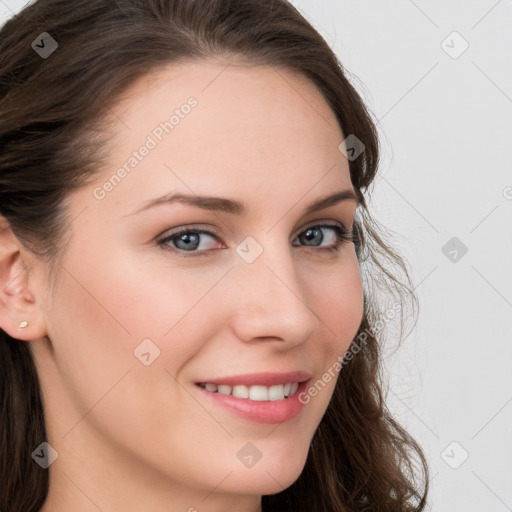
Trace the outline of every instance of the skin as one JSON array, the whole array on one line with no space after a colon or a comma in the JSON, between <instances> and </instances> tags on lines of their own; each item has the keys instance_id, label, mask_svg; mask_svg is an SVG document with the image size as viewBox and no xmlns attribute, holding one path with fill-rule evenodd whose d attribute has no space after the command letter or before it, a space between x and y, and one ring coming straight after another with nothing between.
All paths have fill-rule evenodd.
<instances>
[{"instance_id":1,"label":"skin","mask_svg":"<svg viewBox=\"0 0 512 512\"><path fill-rule=\"evenodd\" d=\"M50 467L50 492L41 512L77 511L190 512L261 511L261 495L278 493L291 485L303 470L310 443L333 394L334 378L304 408L298 417L276 426L246 420L206 401L193 384L201 379L259 372L310 371L314 383L346 351L356 334L364 312L361 276L353 243L344 241L339 252L330 253L324 248L335 244L335 231L323 229L323 241L309 242L296 239L318 220L351 228L357 203L350 199L306 216L305 207L320 197L352 187L347 159L337 148L345 137L322 94L307 79L273 67L209 62L170 65L137 82L112 110L115 115L109 161L92 183L68 196L71 239L62 257L58 281L47 275L48 265L28 252L4 222L1 241L1 327L12 336L29 343L40 379L46 411L48 441L59 455ZM149 134L191 95L199 104L101 201L93 193L143 144ZM178 203L161 205L130 216L143 202L171 192L215 195L239 200L249 209L245 216L209 211ZM184 257L163 249L157 242L181 225L217 231L218 240L203 233L198 251L209 253L204 257ZM160 355L147 367L132 352L147 337L160 349ZM251 235L264 251L250 264L235 253L238 245ZM256 445L263 457L251 468L243 466L236 454L248 441ZM30 322L26 329L17 328L22 319Z\"/></svg>"}]
</instances>

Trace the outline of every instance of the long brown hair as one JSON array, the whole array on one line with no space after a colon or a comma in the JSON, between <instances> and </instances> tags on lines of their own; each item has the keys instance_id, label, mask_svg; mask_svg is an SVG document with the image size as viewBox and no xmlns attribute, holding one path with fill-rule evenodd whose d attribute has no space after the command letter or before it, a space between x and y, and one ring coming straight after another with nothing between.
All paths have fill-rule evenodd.
<instances>
[{"instance_id":1,"label":"long brown hair","mask_svg":"<svg viewBox=\"0 0 512 512\"><path fill-rule=\"evenodd\" d=\"M428 489L428 466L421 447L392 417L384 403L381 361L385 291L398 305L401 341L409 304L416 304L406 261L386 242L384 229L370 214L367 201L379 162L379 142L372 116L346 75L346 71L324 39L287 0L36 0L10 19L0 30L0 212L25 247L57 269L57 258L65 244L67 219L64 201L69 193L84 185L101 166L107 134L109 106L135 81L161 66L180 61L229 57L290 70L308 77L321 91L336 116L345 136L353 135L365 146L362 155L349 161L352 184L361 201L355 223L356 250L364 282L364 318L350 349L350 359L344 359L332 399L312 441L304 470L293 485L279 493L261 498L264 512L291 512L420 511L425 508ZM0 510L8 512L37 512L46 500L49 483L48 472L32 461L31 452L46 438L44 410L37 374L28 344L12 338L0 329L0 391L1 395L0 428ZM45 31L59 44L56 50L45 58L32 44ZM46 51L52 48L46 35Z\"/></svg>"}]
</instances>

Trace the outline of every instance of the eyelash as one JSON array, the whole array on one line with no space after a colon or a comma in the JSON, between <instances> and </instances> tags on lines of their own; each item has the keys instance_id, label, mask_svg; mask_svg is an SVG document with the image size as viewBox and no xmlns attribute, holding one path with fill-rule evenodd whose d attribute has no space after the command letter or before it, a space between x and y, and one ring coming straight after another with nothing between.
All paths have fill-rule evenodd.
<instances>
[{"instance_id":1,"label":"eyelash","mask_svg":"<svg viewBox=\"0 0 512 512\"><path fill-rule=\"evenodd\" d=\"M206 234L219 241L218 236L211 231L193 228L184 227L157 242L164 250L177 254L181 257L205 257L210 250L203 250L185 251L168 245L168 242L173 241L185 234ZM310 229L319 228L324 228L331 229L335 232L336 238L336 244L330 247L319 247L311 246L310 248L322 251L327 251L330 255L340 251L343 242L355 242L354 232L345 228L344 226L336 224L317 224L306 227L296 238L298 238Z\"/></svg>"}]
</instances>

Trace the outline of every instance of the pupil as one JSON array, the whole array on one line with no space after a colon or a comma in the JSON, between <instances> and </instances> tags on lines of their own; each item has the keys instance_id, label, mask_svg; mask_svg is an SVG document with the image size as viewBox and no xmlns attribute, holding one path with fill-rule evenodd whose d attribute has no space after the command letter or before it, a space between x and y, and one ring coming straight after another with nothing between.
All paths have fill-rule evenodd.
<instances>
[{"instance_id":1,"label":"pupil","mask_svg":"<svg viewBox=\"0 0 512 512\"><path fill-rule=\"evenodd\" d=\"M305 233L305 238L309 241L313 241L316 237L320 243L321 242L322 236L321 231L317 228L309 228Z\"/></svg>"},{"instance_id":2,"label":"pupil","mask_svg":"<svg viewBox=\"0 0 512 512\"><path fill-rule=\"evenodd\" d=\"M195 242L197 243L198 239L198 234L193 233L191 234L183 234L178 240L178 242L184 242L185 246L185 248L189 248L194 245L194 241Z\"/></svg>"}]
</instances>

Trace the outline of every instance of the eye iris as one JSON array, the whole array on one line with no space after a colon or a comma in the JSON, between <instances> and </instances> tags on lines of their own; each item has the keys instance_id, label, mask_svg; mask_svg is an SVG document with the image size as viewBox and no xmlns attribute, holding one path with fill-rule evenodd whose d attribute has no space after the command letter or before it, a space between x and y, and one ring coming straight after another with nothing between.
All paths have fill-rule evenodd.
<instances>
[{"instance_id":1,"label":"eye iris","mask_svg":"<svg viewBox=\"0 0 512 512\"><path fill-rule=\"evenodd\" d=\"M185 243L184 247L179 247L178 245L178 248L182 249L189 249L192 247L193 249L197 249L198 244L199 240L199 235L196 233L185 233L181 235L176 239L176 245L180 242L185 242Z\"/></svg>"},{"instance_id":2,"label":"eye iris","mask_svg":"<svg viewBox=\"0 0 512 512\"><path fill-rule=\"evenodd\" d=\"M322 240L323 239L323 235L320 229L316 228L310 228L306 230L303 237L302 238L308 241L311 241L317 239L318 239L319 244Z\"/></svg>"}]
</instances>

